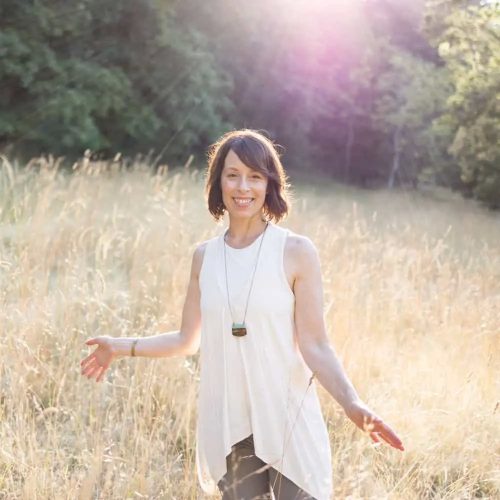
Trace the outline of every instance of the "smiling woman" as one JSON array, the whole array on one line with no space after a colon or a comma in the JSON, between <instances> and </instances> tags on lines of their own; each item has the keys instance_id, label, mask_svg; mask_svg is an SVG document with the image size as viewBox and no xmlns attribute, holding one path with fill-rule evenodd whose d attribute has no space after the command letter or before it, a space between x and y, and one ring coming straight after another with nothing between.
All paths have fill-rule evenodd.
<instances>
[{"instance_id":1,"label":"smiling woman","mask_svg":"<svg viewBox=\"0 0 500 500\"><path fill-rule=\"evenodd\" d=\"M401 441L391 428L361 401L330 344L324 321L322 280L318 252L310 239L277 225L289 212L288 188L285 172L273 143L263 135L253 130L242 130L227 133L210 149L206 183L208 208L216 220L228 213L230 226L221 234L200 244L194 253L180 330L151 337L131 339L94 338L86 342L99 348L82 362L82 374L100 379L114 357L129 355L153 357L193 354L200 350L200 379L196 436L196 465L199 482L205 493L214 494L220 489L223 500L263 498L312 500L330 500L333 492L331 451L329 437L316 389L315 377L343 408L347 416L376 442L382 439L397 449L404 450Z\"/></svg>"},{"instance_id":2,"label":"smiling woman","mask_svg":"<svg viewBox=\"0 0 500 500\"><path fill-rule=\"evenodd\" d=\"M246 130L244 135L241 131L227 133L216 143L210 149L208 155L207 186L208 208L217 221L223 216L228 206L250 208L252 205L254 215L259 214L261 207L264 216L277 222L288 214L289 208L288 200L290 196L286 175L277 153L272 143L262 135L252 130ZM253 198L248 205L246 199ZM245 217L249 218L246 212Z\"/></svg>"},{"instance_id":3,"label":"smiling woman","mask_svg":"<svg viewBox=\"0 0 500 500\"><path fill-rule=\"evenodd\" d=\"M224 163L224 167L221 176L221 186L223 203L227 206L227 204L233 203L236 207L245 209L263 204L265 200L267 185L267 177L263 174L253 169L248 167L242 162L234 151L230 150L227 155Z\"/></svg>"}]
</instances>

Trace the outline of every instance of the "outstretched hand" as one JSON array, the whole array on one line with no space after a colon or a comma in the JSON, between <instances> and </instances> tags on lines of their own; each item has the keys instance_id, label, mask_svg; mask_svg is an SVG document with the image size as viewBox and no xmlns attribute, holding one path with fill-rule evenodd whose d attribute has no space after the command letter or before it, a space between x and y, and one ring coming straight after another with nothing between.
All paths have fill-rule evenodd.
<instances>
[{"instance_id":1,"label":"outstretched hand","mask_svg":"<svg viewBox=\"0 0 500 500\"><path fill-rule=\"evenodd\" d=\"M381 438L394 448L404 451L404 448L401 440L391 428L386 424L365 404L361 401L357 401L350 404L345 410L346 415L362 430L369 433L370 437L375 443L379 443Z\"/></svg>"},{"instance_id":2,"label":"outstretched hand","mask_svg":"<svg viewBox=\"0 0 500 500\"><path fill-rule=\"evenodd\" d=\"M93 338L86 340L86 345L97 345L97 348L90 354L80 362L82 375L90 379L95 378L97 383L98 382L102 381L104 374L109 367L112 361L116 356L112 344L113 337L104 336Z\"/></svg>"}]
</instances>

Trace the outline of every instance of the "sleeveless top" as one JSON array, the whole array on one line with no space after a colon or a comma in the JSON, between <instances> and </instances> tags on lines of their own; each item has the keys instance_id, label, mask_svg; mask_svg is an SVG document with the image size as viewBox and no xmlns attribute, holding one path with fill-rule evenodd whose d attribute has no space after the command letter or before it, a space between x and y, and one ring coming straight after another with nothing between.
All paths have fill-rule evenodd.
<instances>
[{"instance_id":1,"label":"sleeveless top","mask_svg":"<svg viewBox=\"0 0 500 500\"><path fill-rule=\"evenodd\" d=\"M300 353L294 331L295 297L288 283L284 269L283 258L286 239L290 231L269 222L267 229L250 245L242 249L235 249L226 245L226 255L229 295L233 319L228 304L224 258L224 233L207 241L199 278L201 300L200 380L197 406L198 416L196 431L196 464L198 479L203 491L208 494L218 493L217 484L226 472L226 457L231 453L233 445L252 434L256 456L289 479L317 500L330 500L332 493L332 467L329 437L318 399L315 380L310 384L311 372ZM245 320L248 335L241 337L232 336L232 322L242 322L258 249L262 239L262 245Z\"/></svg>"}]
</instances>

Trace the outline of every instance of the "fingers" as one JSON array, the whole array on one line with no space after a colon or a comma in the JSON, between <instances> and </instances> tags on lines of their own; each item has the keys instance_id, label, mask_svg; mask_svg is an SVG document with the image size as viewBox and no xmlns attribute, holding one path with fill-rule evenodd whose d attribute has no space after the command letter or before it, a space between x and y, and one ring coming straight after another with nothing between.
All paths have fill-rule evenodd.
<instances>
[{"instance_id":1,"label":"fingers","mask_svg":"<svg viewBox=\"0 0 500 500\"><path fill-rule=\"evenodd\" d=\"M388 436L383 433L384 432L377 431L379 432L370 432L370 436L373 441L377 444L381 444L380 438L381 438L391 446L404 452L404 448L402 443L397 436Z\"/></svg>"},{"instance_id":2,"label":"fingers","mask_svg":"<svg viewBox=\"0 0 500 500\"><path fill-rule=\"evenodd\" d=\"M382 422L377 426L377 431L378 435L391 446L404 452L404 448L402 442L392 429L389 426Z\"/></svg>"},{"instance_id":3,"label":"fingers","mask_svg":"<svg viewBox=\"0 0 500 500\"><path fill-rule=\"evenodd\" d=\"M93 351L95 352L89 354L86 358L83 359L80 363L82 367L92 360L96 351ZM90 345L99 344L99 340L96 338L91 338L93 339L88 339L85 343L86 345Z\"/></svg>"},{"instance_id":4,"label":"fingers","mask_svg":"<svg viewBox=\"0 0 500 500\"><path fill-rule=\"evenodd\" d=\"M94 353L93 353L89 355L80 362L80 364L82 368L90 362L94 360L95 358Z\"/></svg>"},{"instance_id":5,"label":"fingers","mask_svg":"<svg viewBox=\"0 0 500 500\"><path fill-rule=\"evenodd\" d=\"M363 425L362 427L364 431L369 433L375 430L376 426L378 428L381 423L382 425L382 420L378 417L372 414L368 414L367 416L366 413L363 417Z\"/></svg>"},{"instance_id":6,"label":"fingers","mask_svg":"<svg viewBox=\"0 0 500 500\"><path fill-rule=\"evenodd\" d=\"M404 451L404 447L402 442L396 435L392 435L387 437L383 434L381 434L381 437L389 444L393 447L402 451Z\"/></svg>"},{"instance_id":7,"label":"fingers","mask_svg":"<svg viewBox=\"0 0 500 500\"><path fill-rule=\"evenodd\" d=\"M104 375L106 371L106 367L101 367L101 370L99 374L97 375L96 382L101 382L103 379Z\"/></svg>"},{"instance_id":8,"label":"fingers","mask_svg":"<svg viewBox=\"0 0 500 500\"><path fill-rule=\"evenodd\" d=\"M91 379L92 378L95 376L97 376L101 373L102 367L96 364L94 365L92 365L86 372L86 374L87 378Z\"/></svg>"},{"instance_id":9,"label":"fingers","mask_svg":"<svg viewBox=\"0 0 500 500\"><path fill-rule=\"evenodd\" d=\"M363 429L367 432L375 443L380 443L380 438L381 438L390 445L395 448L404 451L404 448L402 442L393 430L378 417L373 414L366 416L364 416Z\"/></svg>"},{"instance_id":10,"label":"fingers","mask_svg":"<svg viewBox=\"0 0 500 500\"><path fill-rule=\"evenodd\" d=\"M105 373L109 366L109 363L101 366L95 358L91 358L83 367L82 365L81 376L85 376L89 379L96 378L96 382L102 381Z\"/></svg>"},{"instance_id":11,"label":"fingers","mask_svg":"<svg viewBox=\"0 0 500 500\"><path fill-rule=\"evenodd\" d=\"M368 433L371 438L376 444L380 444L379 433L376 428L377 424L382 421L377 417L373 415L366 416L365 414L363 424L364 431Z\"/></svg>"},{"instance_id":12,"label":"fingers","mask_svg":"<svg viewBox=\"0 0 500 500\"><path fill-rule=\"evenodd\" d=\"M101 365L96 361L98 360L93 359L83 368L82 369L81 374L85 376L89 377L91 373L93 373L96 369L100 369Z\"/></svg>"},{"instance_id":13,"label":"fingers","mask_svg":"<svg viewBox=\"0 0 500 500\"><path fill-rule=\"evenodd\" d=\"M87 375L91 369L93 369L96 365L97 364L95 359L91 359L90 361L83 366L82 365L81 374L83 375Z\"/></svg>"}]
</instances>

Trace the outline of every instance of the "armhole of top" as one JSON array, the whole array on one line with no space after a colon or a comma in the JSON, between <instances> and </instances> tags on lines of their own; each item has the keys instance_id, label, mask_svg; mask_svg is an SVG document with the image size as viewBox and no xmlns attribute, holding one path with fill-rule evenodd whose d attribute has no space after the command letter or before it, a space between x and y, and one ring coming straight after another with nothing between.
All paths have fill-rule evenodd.
<instances>
[{"instance_id":1,"label":"armhole of top","mask_svg":"<svg viewBox=\"0 0 500 500\"><path fill-rule=\"evenodd\" d=\"M280 263L280 272L283 282L290 294L295 301L295 295L288 281L285 269L285 263L284 265L286 244L291 234L290 230L284 227L285 234L282 239L282 243Z\"/></svg>"},{"instance_id":2,"label":"armhole of top","mask_svg":"<svg viewBox=\"0 0 500 500\"><path fill-rule=\"evenodd\" d=\"M198 279L198 283L201 294L201 281L204 274L204 271L206 266L205 261L206 263L207 252L209 248L210 242L210 240L207 240L205 246L203 253L202 260L201 264Z\"/></svg>"}]
</instances>

